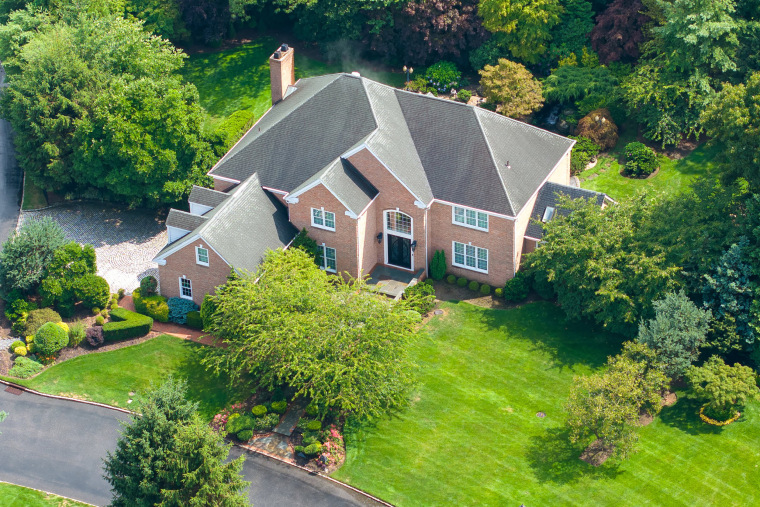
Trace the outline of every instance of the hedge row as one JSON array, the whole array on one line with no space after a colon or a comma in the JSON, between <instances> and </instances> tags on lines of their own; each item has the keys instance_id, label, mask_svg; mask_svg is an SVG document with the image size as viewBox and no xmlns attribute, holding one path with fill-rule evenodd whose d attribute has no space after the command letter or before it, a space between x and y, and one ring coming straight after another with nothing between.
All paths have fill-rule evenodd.
<instances>
[{"instance_id":1,"label":"hedge row","mask_svg":"<svg viewBox=\"0 0 760 507\"><path fill-rule=\"evenodd\" d=\"M122 308L118 308L110 312L112 321L104 324L102 328L104 341L116 341L134 338L144 336L151 330L153 323L153 319L149 317Z\"/></svg>"}]
</instances>

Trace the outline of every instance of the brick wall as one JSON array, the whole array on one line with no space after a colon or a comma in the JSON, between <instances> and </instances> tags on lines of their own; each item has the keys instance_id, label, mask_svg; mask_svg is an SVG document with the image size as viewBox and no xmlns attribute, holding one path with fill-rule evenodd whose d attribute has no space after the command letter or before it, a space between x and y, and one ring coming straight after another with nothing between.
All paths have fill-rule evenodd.
<instances>
[{"instance_id":1,"label":"brick wall","mask_svg":"<svg viewBox=\"0 0 760 507\"><path fill-rule=\"evenodd\" d=\"M329 247L336 249L336 263L338 272L347 272L353 277L357 277L359 271L357 249L357 221L345 215L346 209L328 189L320 184L298 196L299 203L289 204L290 222L300 230L306 228L310 236L320 245L324 244ZM311 212L311 208L322 208L335 214L336 230L331 231L311 226Z\"/></svg>"},{"instance_id":2,"label":"brick wall","mask_svg":"<svg viewBox=\"0 0 760 507\"><path fill-rule=\"evenodd\" d=\"M454 224L452 220L452 206L434 201L429 211L429 219L430 227L429 234L430 248L427 254L431 260L435 250L444 250L448 267L447 272L496 287L503 286L514 274L514 220L489 215L489 228L488 232ZM453 266L453 241L489 249L488 274Z\"/></svg>"},{"instance_id":3,"label":"brick wall","mask_svg":"<svg viewBox=\"0 0 760 507\"><path fill-rule=\"evenodd\" d=\"M368 214L364 241L365 247L362 264L365 270L370 269L373 264L371 256L374 252L374 263L385 264L386 237L379 246L375 240L375 248L369 248L368 245L383 230L384 210L398 210L412 217L413 241L417 240L417 246L413 256L413 271L426 268L425 249L426 242L425 233L425 210L418 208L414 203L416 199L374 156L369 150L363 149L347 159L380 191L372 206L373 210L366 210ZM372 223L371 214L374 214L374 226Z\"/></svg>"},{"instance_id":4,"label":"brick wall","mask_svg":"<svg viewBox=\"0 0 760 507\"><path fill-rule=\"evenodd\" d=\"M180 297L179 277L186 277L192 281L193 301L200 306L206 293L213 294L218 286L226 283L226 279L230 272L230 266L200 239L189 244L166 258L166 264L159 267L159 273L161 294L166 297ZM196 264L195 246L203 246L209 250L209 267Z\"/></svg>"}]
</instances>

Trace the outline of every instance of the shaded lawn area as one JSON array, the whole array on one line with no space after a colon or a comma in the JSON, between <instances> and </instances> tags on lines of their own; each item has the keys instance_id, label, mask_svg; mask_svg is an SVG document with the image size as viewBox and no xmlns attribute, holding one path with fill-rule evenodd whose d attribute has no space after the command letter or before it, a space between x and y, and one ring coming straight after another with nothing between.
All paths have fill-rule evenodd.
<instances>
[{"instance_id":1,"label":"shaded lawn area","mask_svg":"<svg viewBox=\"0 0 760 507\"><path fill-rule=\"evenodd\" d=\"M22 210L33 210L42 208L48 206L48 202L46 197L44 191L33 183L30 178L24 178L24 184L23 197Z\"/></svg>"},{"instance_id":2,"label":"shaded lawn area","mask_svg":"<svg viewBox=\"0 0 760 507\"><path fill-rule=\"evenodd\" d=\"M429 333L415 346L413 354L420 367L420 385L409 408L394 417L349 434L347 462L334 476L397 505L750 505L760 502L757 485L760 480L760 404L751 404L741 421L721 430L701 423L696 415L698 404L682 398L654 422L641 430L640 451L622 465L606 464L597 469L578 460L581 449L569 445L563 428L563 407L574 375L587 374L603 366L607 355L619 352L621 339L595 331L588 324L566 324L559 309L549 303L535 303L511 310L486 309L465 303L446 303L451 315L434 319L428 326ZM548 414L542 419L535 416L540 410Z\"/></svg>"},{"instance_id":3,"label":"shaded lawn area","mask_svg":"<svg viewBox=\"0 0 760 507\"><path fill-rule=\"evenodd\" d=\"M27 488L7 483L0 482L0 506L7 507L12 507L65 506L87 506L88 504L78 502L62 498L58 496Z\"/></svg>"},{"instance_id":4,"label":"shaded lawn area","mask_svg":"<svg viewBox=\"0 0 760 507\"><path fill-rule=\"evenodd\" d=\"M239 110L253 111L256 121L271 107L269 64L269 57L278 46L279 42L267 35L252 42L221 51L210 53L199 53L191 55L185 63L183 73L186 80L196 85L199 91L201 105L206 109L209 115L207 127L212 128L219 122ZM379 72L364 68L357 64L348 63L331 65L306 57L295 47L296 79L338 72L349 72L357 70L368 77L393 86L403 86L405 77L403 73Z\"/></svg>"},{"instance_id":5,"label":"shaded lawn area","mask_svg":"<svg viewBox=\"0 0 760 507\"><path fill-rule=\"evenodd\" d=\"M199 411L202 417L209 420L226 405L243 400L250 392L231 390L224 379L207 372L199 362L203 345L168 335L162 335L145 342L113 351L83 355L53 366L31 379L24 380L14 379L9 380L41 392L80 398L129 409L128 399L133 398L133 407L139 401L140 395L150 387L151 381L159 383L170 375L188 381L188 399L199 403ZM129 392L135 392L136 396L129 396Z\"/></svg>"},{"instance_id":6,"label":"shaded lawn area","mask_svg":"<svg viewBox=\"0 0 760 507\"><path fill-rule=\"evenodd\" d=\"M637 179L627 178L619 174L624 164L624 156L622 152L626 143L621 139L618 145L620 151L601 156L596 166L580 174L581 187L605 193L617 200L628 198L632 196L641 189L652 189L669 193L680 193L687 189L691 183L699 177L708 175L712 171L717 153L716 148L709 148L704 144L699 146L687 156L678 160L669 159L666 155L659 154L660 169L656 175L647 179Z\"/></svg>"}]
</instances>

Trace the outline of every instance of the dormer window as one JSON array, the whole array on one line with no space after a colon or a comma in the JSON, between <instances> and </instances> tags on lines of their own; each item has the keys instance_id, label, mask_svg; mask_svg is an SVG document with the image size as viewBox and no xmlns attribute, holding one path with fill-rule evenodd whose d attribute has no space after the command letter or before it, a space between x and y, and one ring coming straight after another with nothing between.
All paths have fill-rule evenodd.
<instances>
[{"instance_id":1,"label":"dormer window","mask_svg":"<svg viewBox=\"0 0 760 507\"><path fill-rule=\"evenodd\" d=\"M551 220L555 214L555 210L556 211L554 207L548 206L545 210L541 221L545 223Z\"/></svg>"},{"instance_id":2,"label":"dormer window","mask_svg":"<svg viewBox=\"0 0 760 507\"><path fill-rule=\"evenodd\" d=\"M453 209L453 223L459 225L485 231L488 231L488 215L487 213L467 208L454 206Z\"/></svg>"},{"instance_id":3,"label":"dormer window","mask_svg":"<svg viewBox=\"0 0 760 507\"><path fill-rule=\"evenodd\" d=\"M208 249L207 249L202 246L196 246L196 260L197 264L205 266L209 266L209 253Z\"/></svg>"},{"instance_id":4,"label":"dormer window","mask_svg":"<svg viewBox=\"0 0 760 507\"><path fill-rule=\"evenodd\" d=\"M332 231L335 231L335 215L333 212L325 211L324 208L311 208L311 224L312 226Z\"/></svg>"}]
</instances>

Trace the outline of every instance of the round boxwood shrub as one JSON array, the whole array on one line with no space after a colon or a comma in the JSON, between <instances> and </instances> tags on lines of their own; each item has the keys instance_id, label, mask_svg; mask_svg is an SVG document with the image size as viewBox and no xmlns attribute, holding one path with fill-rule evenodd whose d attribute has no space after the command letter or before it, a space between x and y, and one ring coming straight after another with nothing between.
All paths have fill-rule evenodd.
<instances>
[{"instance_id":1,"label":"round boxwood shrub","mask_svg":"<svg viewBox=\"0 0 760 507\"><path fill-rule=\"evenodd\" d=\"M314 443L304 447L302 446L296 446L295 449L297 452L301 452L307 456L314 456L318 454L322 451L322 446L318 443Z\"/></svg>"},{"instance_id":2,"label":"round boxwood shrub","mask_svg":"<svg viewBox=\"0 0 760 507\"><path fill-rule=\"evenodd\" d=\"M658 163L656 155L653 150L642 143L638 142L632 142L625 146L625 153L626 161L624 171L624 175L635 177L646 177L656 170Z\"/></svg>"},{"instance_id":3,"label":"round boxwood shrub","mask_svg":"<svg viewBox=\"0 0 760 507\"><path fill-rule=\"evenodd\" d=\"M69 340L68 333L59 326L53 323L46 323L35 333L34 341L37 353L46 356L52 356L58 352L67 345Z\"/></svg>"},{"instance_id":4,"label":"round boxwood shrub","mask_svg":"<svg viewBox=\"0 0 760 507\"><path fill-rule=\"evenodd\" d=\"M318 420L310 420L306 425L306 429L309 431L318 431L322 429L322 423Z\"/></svg>"},{"instance_id":5,"label":"round boxwood shrub","mask_svg":"<svg viewBox=\"0 0 760 507\"><path fill-rule=\"evenodd\" d=\"M27 318L24 332L24 336L35 335L38 329L48 322L57 323L62 321L60 314L49 308L42 308L44 309L34 310L30 312Z\"/></svg>"},{"instance_id":6,"label":"round boxwood shrub","mask_svg":"<svg viewBox=\"0 0 760 507\"><path fill-rule=\"evenodd\" d=\"M318 406L314 403L310 403L306 408L305 410L305 414L310 417L314 417L318 414L319 410Z\"/></svg>"},{"instance_id":7,"label":"round boxwood shrub","mask_svg":"<svg viewBox=\"0 0 760 507\"><path fill-rule=\"evenodd\" d=\"M68 324L67 324L63 322L59 322L55 324L57 325L63 329L67 334L70 332L70 328L69 328Z\"/></svg>"},{"instance_id":8,"label":"round boxwood shrub","mask_svg":"<svg viewBox=\"0 0 760 507\"><path fill-rule=\"evenodd\" d=\"M463 277L459 277L457 280L457 285L460 287L464 287L468 284L468 280L467 279Z\"/></svg>"},{"instance_id":9,"label":"round boxwood shrub","mask_svg":"<svg viewBox=\"0 0 760 507\"><path fill-rule=\"evenodd\" d=\"M12 351L19 347L26 347L26 343L24 341L18 340L16 340L11 344L10 349Z\"/></svg>"},{"instance_id":10,"label":"round boxwood shrub","mask_svg":"<svg viewBox=\"0 0 760 507\"><path fill-rule=\"evenodd\" d=\"M187 326L194 329L203 330L203 322L199 311L192 311L187 313L186 320Z\"/></svg>"},{"instance_id":11,"label":"round boxwood shrub","mask_svg":"<svg viewBox=\"0 0 760 507\"><path fill-rule=\"evenodd\" d=\"M455 275L451 274L449 274L446 278L447 283L451 284L455 284L457 282L457 278Z\"/></svg>"},{"instance_id":12,"label":"round boxwood shrub","mask_svg":"<svg viewBox=\"0 0 760 507\"><path fill-rule=\"evenodd\" d=\"M242 442L247 442L252 439L253 434L253 430L249 429L246 430L242 430L236 434L237 439L241 441Z\"/></svg>"},{"instance_id":13,"label":"round boxwood shrub","mask_svg":"<svg viewBox=\"0 0 760 507\"><path fill-rule=\"evenodd\" d=\"M287 409L287 402L283 400L284 401L275 401L271 403L271 407L272 411L278 414L284 414Z\"/></svg>"},{"instance_id":14,"label":"round boxwood shrub","mask_svg":"<svg viewBox=\"0 0 760 507\"><path fill-rule=\"evenodd\" d=\"M504 294L503 288L496 288L494 291L495 296L499 298L501 298L505 295Z\"/></svg>"},{"instance_id":15,"label":"round boxwood shrub","mask_svg":"<svg viewBox=\"0 0 760 507\"><path fill-rule=\"evenodd\" d=\"M472 94L469 90L463 89L458 91L457 96L458 99L463 102L466 103L469 101L472 96Z\"/></svg>"},{"instance_id":16,"label":"round boxwood shrub","mask_svg":"<svg viewBox=\"0 0 760 507\"><path fill-rule=\"evenodd\" d=\"M480 287L480 286L479 282L475 281L470 281L468 285L468 288L473 291L478 291Z\"/></svg>"},{"instance_id":17,"label":"round boxwood shrub","mask_svg":"<svg viewBox=\"0 0 760 507\"><path fill-rule=\"evenodd\" d=\"M267 409L265 405L257 405L252 408L251 412L254 417L260 417L264 416L267 412Z\"/></svg>"},{"instance_id":18,"label":"round boxwood shrub","mask_svg":"<svg viewBox=\"0 0 760 507\"><path fill-rule=\"evenodd\" d=\"M156 278L152 276L145 276L140 282L140 292L142 296L146 297L151 296L157 294L158 282Z\"/></svg>"},{"instance_id":19,"label":"round boxwood shrub","mask_svg":"<svg viewBox=\"0 0 760 507\"><path fill-rule=\"evenodd\" d=\"M491 293L491 289L490 285L486 284L482 284L480 288L480 293L484 295L488 295Z\"/></svg>"},{"instance_id":20,"label":"round boxwood shrub","mask_svg":"<svg viewBox=\"0 0 760 507\"><path fill-rule=\"evenodd\" d=\"M19 356L23 357L27 355L27 350L26 346L19 346L14 349L14 353L18 356Z\"/></svg>"},{"instance_id":21,"label":"round boxwood shrub","mask_svg":"<svg viewBox=\"0 0 760 507\"><path fill-rule=\"evenodd\" d=\"M237 434L242 431L247 430L251 430L254 426L254 422L252 418L247 416L236 414L234 414L229 417L226 425L226 429L228 433L233 434Z\"/></svg>"},{"instance_id":22,"label":"round boxwood shrub","mask_svg":"<svg viewBox=\"0 0 760 507\"><path fill-rule=\"evenodd\" d=\"M518 271L513 278L508 281L507 282L504 288L504 296L507 301L518 302L527 298L530 289L528 277L522 272Z\"/></svg>"},{"instance_id":23,"label":"round boxwood shrub","mask_svg":"<svg viewBox=\"0 0 760 507\"><path fill-rule=\"evenodd\" d=\"M103 316L102 315L98 315L96 318L95 323L96 326L103 326L105 322L105 320Z\"/></svg>"},{"instance_id":24,"label":"round boxwood shrub","mask_svg":"<svg viewBox=\"0 0 760 507\"><path fill-rule=\"evenodd\" d=\"M279 423L280 418L278 414L274 413L269 413L261 417L255 419L253 423L253 429L256 431L269 431Z\"/></svg>"},{"instance_id":25,"label":"round boxwood shrub","mask_svg":"<svg viewBox=\"0 0 760 507\"><path fill-rule=\"evenodd\" d=\"M98 275L91 274L85 275L77 279L74 283L74 292L76 299L82 301L83 305L90 308L95 307L103 308L107 305L110 298L110 288L107 281Z\"/></svg>"}]
</instances>

